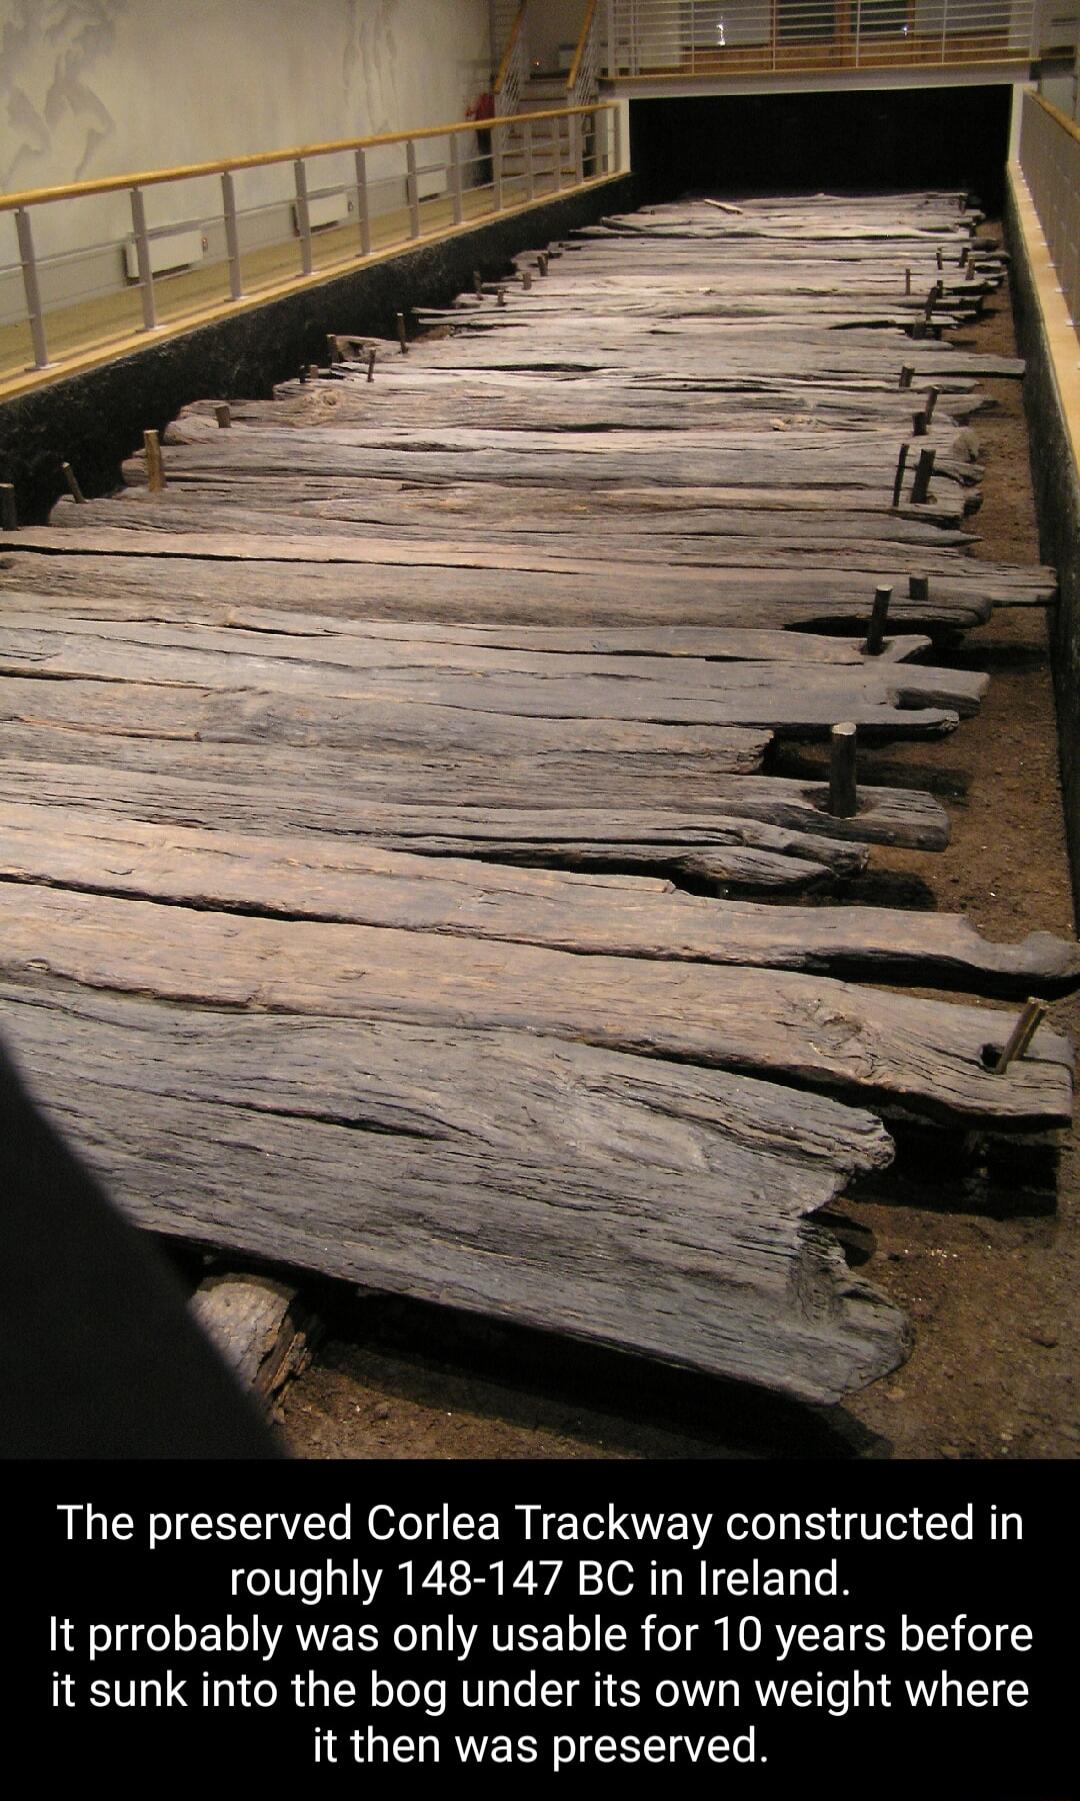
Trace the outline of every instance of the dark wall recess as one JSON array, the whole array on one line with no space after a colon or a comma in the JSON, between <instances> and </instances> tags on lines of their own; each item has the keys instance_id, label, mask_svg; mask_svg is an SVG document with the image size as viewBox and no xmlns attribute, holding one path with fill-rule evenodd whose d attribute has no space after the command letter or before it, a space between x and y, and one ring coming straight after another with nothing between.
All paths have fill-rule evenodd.
<instances>
[{"instance_id":1,"label":"dark wall recess","mask_svg":"<svg viewBox=\"0 0 1080 1801\"><path fill-rule=\"evenodd\" d=\"M60 463L70 461L87 496L106 494L119 485L121 461L140 447L144 429L163 429L185 404L202 397L260 397L307 362L325 362L327 332L395 336L395 312L420 305L442 305L469 286L475 268L490 280L506 273L510 257L535 245L538 249L609 211L627 210L636 205L633 178L625 179L490 223L458 237L418 247L388 260L167 341L155 343L126 358L0 405L0 481L14 482L20 521L41 523L64 487Z\"/></svg>"},{"instance_id":2,"label":"dark wall recess","mask_svg":"<svg viewBox=\"0 0 1080 1801\"><path fill-rule=\"evenodd\" d=\"M1003 174L1007 156L1011 87L969 84L955 87L785 93L633 101L631 105L632 161L646 199L663 200L690 189L753 193L964 186L978 193L988 211L997 215L1003 202Z\"/></svg>"}]
</instances>

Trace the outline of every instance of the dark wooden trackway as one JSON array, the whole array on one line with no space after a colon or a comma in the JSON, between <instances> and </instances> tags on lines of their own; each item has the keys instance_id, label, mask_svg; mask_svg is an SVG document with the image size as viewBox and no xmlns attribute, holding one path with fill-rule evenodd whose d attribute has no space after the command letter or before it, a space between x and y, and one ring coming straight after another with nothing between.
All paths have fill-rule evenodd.
<instances>
[{"instance_id":1,"label":"dark wooden trackway","mask_svg":"<svg viewBox=\"0 0 1080 1801\"><path fill-rule=\"evenodd\" d=\"M902 329L927 318L932 333L976 311L1001 274L953 196L915 196L899 233L889 208L808 205L754 224L701 206L622 220L583 236L518 289L461 298L453 335L364 358L215 420L211 402L187 410L167 435L165 492L150 493L140 458L116 500L58 507L52 526L5 537L0 558L0 760L10 802L0 857L4 1028L44 1100L141 1222L230 1249L591 1339L823 1402L893 1368L911 1342L907 1324L844 1260L813 1214L892 1153L880 1120L900 1111L950 1129L1041 1130L1070 1118L1071 1047L1047 1026L1004 1074L992 1068L1016 1013L894 991L898 984L1020 997L1077 985L1077 947L1041 935L995 947L954 917L791 901L856 883L877 842L940 848L948 825L941 804L917 790L863 790L853 818L831 813L825 788L768 772L774 735L822 736L842 718L874 737L941 737L977 709L986 681L935 662L934 645L1006 605L1042 604L1053 592L1052 572L982 564L970 552L977 527L979 375L1021 369ZM880 654L862 643L875 586L895 590ZM929 493L910 496L916 455L936 453ZM898 507L891 492L901 434L913 447Z\"/></svg>"}]
</instances>

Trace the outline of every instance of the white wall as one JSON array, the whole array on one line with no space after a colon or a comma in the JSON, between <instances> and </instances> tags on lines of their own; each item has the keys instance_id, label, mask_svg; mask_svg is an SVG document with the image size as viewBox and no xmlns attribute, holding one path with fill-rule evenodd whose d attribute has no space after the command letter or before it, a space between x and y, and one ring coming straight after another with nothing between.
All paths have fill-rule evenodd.
<instances>
[{"instance_id":1,"label":"white wall","mask_svg":"<svg viewBox=\"0 0 1080 1801\"><path fill-rule=\"evenodd\" d=\"M0 0L0 188L15 190L320 141L381 133L458 120L488 80L489 16L487 0ZM117 239L131 230L127 199L121 196L34 210L38 254ZM187 191L147 190L150 225L214 210L220 201L217 180L189 184ZM240 207L284 200L292 191L288 166L238 176ZM308 178L312 186L347 178L350 158L337 171L315 164Z\"/></svg>"},{"instance_id":2,"label":"white wall","mask_svg":"<svg viewBox=\"0 0 1080 1801\"><path fill-rule=\"evenodd\" d=\"M586 0L530 0L528 16L528 49L531 62L539 62L545 71L557 68L557 53L561 44L577 44L584 17Z\"/></svg>"}]
</instances>

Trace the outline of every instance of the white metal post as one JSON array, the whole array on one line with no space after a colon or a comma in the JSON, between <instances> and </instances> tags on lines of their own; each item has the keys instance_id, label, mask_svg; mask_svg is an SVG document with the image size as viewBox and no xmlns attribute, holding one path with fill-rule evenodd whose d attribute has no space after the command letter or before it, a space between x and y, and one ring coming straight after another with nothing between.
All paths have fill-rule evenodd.
<instances>
[{"instance_id":1,"label":"white metal post","mask_svg":"<svg viewBox=\"0 0 1080 1801\"><path fill-rule=\"evenodd\" d=\"M301 255L301 268L304 276L312 274L313 264L310 216L308 201L305 164L303 158L297 158L294 163L296 213Z\"/></svg>"},{"instance_id":2,"label":"white metal post","mask_svg":"<svg viewBox=\"0 0 1080 1801\"><path fill-rule=\"evenodd\" d=\"M417 238L420 234L420 217L415 144L411 137L406 144L407 177L406 182L408 206L410 219L410 237Z\"/></svg>"},{"instance_id":3,"label":"white metal post","mask_svg":"<svg viewBox=\"0 0 1080 1801\"><path fill-rule=\"evenodd\" d=\"M15 219L26 304L36 368L50 366L29 214L24 208L17 208Z\"/></svg>"},{"instance_id":4,"label":"white metal post","mask_svg":"<svg viewBox=\"0 0 1080 1801\"><path fill-rule=\"evenodd\" d=\"M453 224L461 225L463 215L462 196L462 179L460 155L460 136L455 132L450 134L450 155L449 174Z\"/></svg>"},{"instance_id":5,"label":"white metal post","mask_svg":"<svg viewBox=\"0 0 1080 1801\"><path fill-rule=\"evenodd\" d=\"M367 185L365 151L359 147L355 153L355 161L360 255L369 256L371 249L370 212Z\"/></svg>"},{"instance_id":6,"label":"white metal post","mask_svg":"<svg viewBox=\"0 0 1080 1801\"><path fill-rule=\"evenodd\" d=\"M223 171L221 176L224 226L229 266L230 294L233 300L239 300L243 295L238 226L233 178L230 171Z\"/></svg>"},{"instance_id":7,"label":"white metal post","mask_svg":"<svg viewBox=\"0 0 1080 1801\"><path fill-rule=\"evenodd\" d=\"M157 328L156 310L144 200L141 188L135 186L129 191L139 273L144 329L149 332Z\"/></svg>"}]
</instances>

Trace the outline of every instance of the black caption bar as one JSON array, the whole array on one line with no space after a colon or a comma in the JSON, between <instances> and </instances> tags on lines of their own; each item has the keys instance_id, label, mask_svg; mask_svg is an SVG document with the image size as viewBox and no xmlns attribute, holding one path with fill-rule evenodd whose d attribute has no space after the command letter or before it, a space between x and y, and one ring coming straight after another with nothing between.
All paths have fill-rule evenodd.
<instances>
[{"instance_id":1,"label":"black caption bar","mask_svg":"<svg viewBox=\"0 0 1080 1801\"><path fill-rule=\"evenodd\" d=\"M224 1752L246 1773L324 1781L526 1772L563 1787L629 1769L651 1783L706 1781L749 1794L789 1793L816 1771L842 1793L864 1788L1008 1801L1067 1801L1071 1755L1064 1597L1076 1571L1071 1532L1076 1466L394 1464L12 1467L5 1517L15 1587L20 1721L45 1735L53 1771L142 1757L190 1780Z\"/></svg>"}]
</instances>

